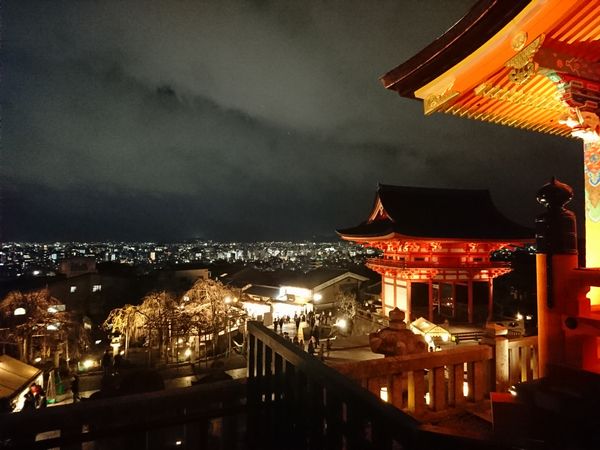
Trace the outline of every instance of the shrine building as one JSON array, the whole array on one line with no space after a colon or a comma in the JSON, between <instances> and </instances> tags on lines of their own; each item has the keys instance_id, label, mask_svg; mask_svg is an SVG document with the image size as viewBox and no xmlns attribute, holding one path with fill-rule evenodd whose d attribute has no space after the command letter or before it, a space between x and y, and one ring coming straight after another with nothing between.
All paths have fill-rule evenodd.
<instances>
[{"instance_id":1,"label":"shrine building","mask_svg":"<svg viewBox=\"0 0 600 450\"><path fill-rule=\"evenodd\" d=\"M443 113L582 140L583 146L585 209L586 267L600 267L600 1L594 0L479 0L468 13L445 33L418 53L381 77L382 85L402 96L422 101L425 114ZM592 287L589 296L592 308L600 310L600 288Z\"/></svg>"},{"instance_id":2,"label":"shrine building","mask_svg":"<svg viewBox=\"0 0 600 450\"><path fill-rule=\"evenodd\" d=\"M600 0L479 0L468 13L445 33L411 58L389 71L381 79L384 86L404 97L422 101L425 114L437 112L581 140L583 144L583 168L585 216L585 267L578 266L576 242L561 247L561 239L574 241L576 234L574 217L564 206L572 196L570 188L554 180L544 189L554 191L560 201L548 202L554 214L562 214L570 224L570 238L553 236L551 245L545 245L544 222L549 216L538 218L537 280L539 361L540 376L545 376L557 365L564 365L600 374Z\"/></svg>"},{"instance_id":3,"label":"shrine building","mask_svg":"<svg viewBox=\"0 0 600 450\"><path fill-rule=\"evenodd\" d=\"M451 286L451 296L443 301L449 303L453 316L456 312L456 286L467 286L467 320L472 323L474 319L474 283L485 283L487 287L487 320L491 319L493 308L493 279L511 271L507 262L490 260L493 251L512 246L519 246L533 242L533 230L510 221L497 210L487 190L449 189L379 185L372 210L366 221L355 227L336 231L343 239L381 250L384 256L368 260L367 266L382 275L382 299L383 313L387 315L395 306L406 312L407 321L416 319L412 313L412 291L415 283L425 283L428 287L428 319L433 320L435 305L439 309L442 301L441 294L443 285Z\"/></svg>"}]
</instances>

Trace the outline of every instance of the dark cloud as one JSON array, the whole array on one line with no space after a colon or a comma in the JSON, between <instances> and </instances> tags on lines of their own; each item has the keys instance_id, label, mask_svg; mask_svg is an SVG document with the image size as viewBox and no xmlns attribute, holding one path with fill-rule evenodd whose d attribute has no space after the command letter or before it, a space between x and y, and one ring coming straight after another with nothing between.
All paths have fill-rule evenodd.
<instances>
[{"instance_id":1,"label":"dark cloud","mask_svg":"<svg viewBox=\"0 0 600 450\"><path fill-rule=\"evenodd\" d=\"M12 0L3 3L2 155L3 199L3 239L176 239L194 236L231 239L301 238L332 233L335 227L351 225L365 218L377 182L434 186L489 187L504 213L529 224L535 213L534 192L552 174L580 187L580 143L441 115L424 117L419 103L397 97L380 86L377 77L419 50L465 13L474 1L392 1L366 2L362 0L316 1L116 1L60 2Z\"/></svg>"}]
</instances>

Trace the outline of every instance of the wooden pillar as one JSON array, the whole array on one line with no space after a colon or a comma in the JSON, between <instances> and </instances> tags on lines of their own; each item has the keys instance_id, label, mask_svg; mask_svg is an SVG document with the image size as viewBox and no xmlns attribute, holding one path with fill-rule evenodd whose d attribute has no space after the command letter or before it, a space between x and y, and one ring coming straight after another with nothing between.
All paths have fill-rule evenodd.
<instances>
[{"instance_id":1,"label":"wooden pillar","mask_svg":"<svg viewBox=\"0 0 600 450\"><path fill-rule=\"evenodd\" d=\"M428 319L429 321L433 321L433 280L430 278L428 281Z\"/></svg>"},{"instance_id":2,"label":"wooden pillar","mask_svg":"<svg viewBox=\"0 0 600 450\"><path fill-rule=\"evenodd\" d=\"M393 283L393 287L394 295L393 293L394 298L393 309L398 306L397 299L397 287L398 289L397 280L397 273L394 274Z\"/></svg>"},{"instance_id":3,"label":"wooden pillar","mask_svg":"<svg viewBox=\"0 0 600 450\"><path fill-rule=\"evenodd\" d=\"M444 284L440 281L438 284L437 295L437 308L438 316L441 312L441 297L442 299L441 293L443 285Z\"/></svg>"},{"instance_id":4,"label":"wooden pillar","mask_svg":"<svg viewBox=\"0 0 600 450\"><path fill-rule=\"evenodd\" d=\"M468 303L467 307L468 317L468 321L469 323L473 323L473 280L469 279L467 284L468 292Z\"/></svg>"},{"instance_id":5,"label":"wooden pillar","mask_svg":"<svg viewBox=\"0 0 600 450\"><path fill-rule=\"evenodd\" d=\"M386 307L385 288L385 283L386 275L384 271L381 275L381 298L382 310L384 315L387 315Z\"/></svg>"},{"instance_id":6,"label":"wooden pillar","mask_svg":"<svg viewBox=\"0 0 600 450\"><path fill-rule=\"evenodd\" d=\"M406 287L407 305L405 313L405 320L408 325L411 322L412 318L412 306L411 301L412 303L411 296L412 283L410 280L406 280Z\"/></svg>"},{"instance_id":7,"label":"wooden pillar","mask_svg":"<svg viewBox=\"0 0 600 450\"><path fill-rule=\"evenodd\" d=\"M488 322L492 320L493 312L493 278L488 279L488 311L487 320Z\"/></svg>"},{"instance_id":8,"label":"wooden pillar","mask_svg":"<svg viewBox=\"0 0 600 450\"><path fill-rule=\"evenodd\" d=\"M455 318L456 316L456 283L454 282L452 282L452 294L451 292L452 300L452 317Z\"/></svg>"}]
</instances>

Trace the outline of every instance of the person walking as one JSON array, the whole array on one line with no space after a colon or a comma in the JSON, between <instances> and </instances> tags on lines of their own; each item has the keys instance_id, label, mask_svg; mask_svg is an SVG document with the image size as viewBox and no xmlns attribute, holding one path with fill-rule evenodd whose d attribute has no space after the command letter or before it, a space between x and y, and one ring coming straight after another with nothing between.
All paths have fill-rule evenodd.
<instances>
[{"instance_id":1,"label":"person walking","mask_svg":"<svg viewBox=\"0 0 600 450\"><path fill-rule=\"evenodd\" d=\"M310 355L314 355L315 351L314 344L313 345L313 340L312 337L309 341L308 345L308 349L307 350Z\"/></svg>"},{"instance_id":2,"label":"person walking","mask_svg":"<svg viewBox=\"0 0 600 450\"><path fill-rule=\"evenodd\" d=\"M103 370L103 377L107 377L111 375L112 367L112 356L110 353L109 349L106 349L101 361L101 366Z\"/></svg>"},{"instance_id":3,"label":"person walking","mask_svg":"<svg viewBox=\"0 0 600 450\"><path fill-rule=\"evenodd\" d=\"M280 332L283 333L283 329L284 319L282 316L279 320Z\"/></svg>"},{"instance_id":4,"label":"person walking","mask_svg":"<svg viewBox=\"0 0 600 450\"><path fill-rule=\"evenodd\" d=\"M326 354L327 358L329 358L331 350L331 339L329 338L327 338L326 343Z\"/></svg>"},{"instance_id":5,"label":"person walking","mask_svg":"<svg viewBox=\"0 0 600 450\"><path fill-rule=\"evenodd\" d=\"M300 324L301 319L300 317L296 315L294 318L294 320L296 328L296 332L298 332Z\"/></svg>"},{"instance_id":6,"label":"person walking","mask_svg":"<svg viewBox=\"0 0 600 450\"><path fill-rule=\"evenodd\" d=\"M73 403L77 402L81 400L80 395L79 378L77 374L75 373L72 378L71 381L71 387L70 387L73 397Z\"/></svg>"},{"instance_id":7,"label":"person walking","mask_svg":"<svg viewBox=\"0 0 600 450\"><path fill-rule=\"evenodd\" d=\"M123 357L121 351L114 356L113 367L113 374L116 375L120 373L120 369L122 362Z\"/></svg>"}]
</instances>

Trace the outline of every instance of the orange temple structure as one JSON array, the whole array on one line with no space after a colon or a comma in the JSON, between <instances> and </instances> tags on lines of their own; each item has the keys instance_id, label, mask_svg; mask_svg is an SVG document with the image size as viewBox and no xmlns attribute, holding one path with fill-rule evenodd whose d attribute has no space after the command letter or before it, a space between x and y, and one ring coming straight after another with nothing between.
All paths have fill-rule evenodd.
<instances>
[{"instance_id":1,"label":"orange temple structure","mask_svg":"<svg viewBox=\"0 0 600 450\"><path fill-rule=\"evenodd\" d=\"M381 80L385 87L405 97L422 100L425 114L439 112L582 140L584 159L586 267L600 267L600 0L480 0L465 16L443 35L413 57L384 75ZM564 253L545 253L538 249L538 320L540 355L540 374L544 376L556 363L600 373L600 270L577 267L575 247ZM560 357L554 348L569 348ZM555 213L562 207L553 206Z\"/></svg>"},{"instance_id":2,"label":"orange temple structure","mask_svg":"<svg viewBox=\"0 0 600 450\"><path fill-rule=\"evenodd\" d=\"M471 324L477 318L481 321L490 320L493 312L493 279L511 271L506 262L490 260L494 251L513 245L522 245L533 241L533 231L508 220L494 206L488 191L410 187L379 185L373 208L367 220L356 227L337 231L343 239L382 250L383 257L369 260L367 266L382 275L382 305L386 316L395 306L404 311L408 321L416 319L412 311L412 291L414 283L425 283L428 287L428 303L427 316L431 322L434 318L434 307L440 308L443 300L445 309L449 307L454 318L457 310L456 293L457 286L467 286L467 319ZM487 287L487 313L482 317L476 317L474 305L474 283L485 283ZM443 299L441 294L443 285L449 285L451 294Z\"/></svg>"}]
</instances>

